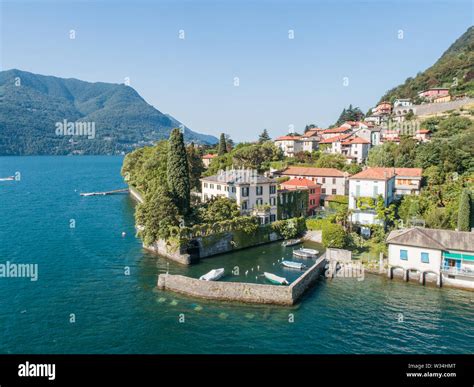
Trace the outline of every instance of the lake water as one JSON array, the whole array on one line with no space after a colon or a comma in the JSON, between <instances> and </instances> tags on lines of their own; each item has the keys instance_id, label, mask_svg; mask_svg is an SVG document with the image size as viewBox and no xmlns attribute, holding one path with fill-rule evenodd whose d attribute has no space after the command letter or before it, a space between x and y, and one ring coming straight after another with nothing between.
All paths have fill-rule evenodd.
<instances>
[{"instance_id":1,"label":"lake water","mask_svg":"<svg viewBox=\"0 0 474 387\"><path fill-rule=\"evenodd\" d=\"M145 252L134 234L134 203L128 195L96 197L80 197L79 192L117 189L124 186L120 173L122 157L0 157L0 178L21 172L21 181L0 181L0 264L8 262L38 264L38 281L25 278L0 278L0 353L474 353L474 293L389 280L382 276L366 275L365 280L347 279L321 280L295 307L255 306L199 300L156 290L157 275L167 271L198 276L215 267L226 267L228 272L237 265L243 278L249 269L248 279L264 283L256 267L274 269L277 274L285 273L276 262L286 253L278 243L208 259L198 265L188 268L174 264ZM291 280L297 275L285 272ZM184 315L184 324L178 321Z\"/></svg>"}]
</instances>

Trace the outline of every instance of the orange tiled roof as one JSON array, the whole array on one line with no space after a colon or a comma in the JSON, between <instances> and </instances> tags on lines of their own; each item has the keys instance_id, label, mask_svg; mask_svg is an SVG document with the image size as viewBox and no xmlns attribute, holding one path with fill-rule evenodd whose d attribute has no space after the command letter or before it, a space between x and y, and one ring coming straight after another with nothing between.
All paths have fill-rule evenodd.
<instances>
[{"instance_id":1,"label":"orange tiled roof","mask_svg":"<svg viewBox=\"0 0 474 387\"><path fill-rule=\"evenodd\" d=\"M299 187L314 187L320 184L304 178L295 178L281 184L282 187L290 186Z\"/></svg>"},{"instance_id":2,"label":"orange tiled roof","mask_svg":"<svg viewBox=\"0 0 474 387\"><path fill-rule=\"evenodd\" d=\"M343 140L342 143L347 144L370 144L370 142L358 136L354 136Z\"/></svg>"},{"instance_id":3,"label":"orange tiled roof","mask_svg":"<svg viewBox=\"0 0 474 387\"><path fill-rule=\"evenodd\" d=\"M320 143L324 144L336 142L341 141L343 141L348 138L352 136L352 134L344 134L342 135L336 136L321 140Z\"/></svg>"},{"instance_id":4,"label":"orange tiled roof","mask_svg":"<svg viewBox=\"0 0 474 387\"><path fill-rule=\"evenodd\" d=\"M343 133L350 130L350 127L340 126L342 127L327 129L323 131L323 134L339 133Z\"/></svg>"},{"instance_id":5,"label":"orange tiled roof","mask_svg":"<svg viewBox=\"0 0 474 387\"><path fill-rule=\"evenodd\" d=\"M205 154L207 155L203 155L202 158L203 159L210 159L214 158L218 156L217 154Z\"/></svg>"},{"instance_id":6,"label":"orange tiled roof","mask_svg":"<svg viewBox=\"0 0 474 387\"><path fill-rule=\"evenodd\" d=\"M395 176L395 168L372 167L373 168L368 168L350 177L350 179L360 179L381 180L388 180Z\"/></svg>"},{"instance_id":7,"label":"orange tiled roof","mask_svg":"<svg viewBox=\"0 0 474 387\"><path fill-rule=\"evenodd\" d=\"M287 135L285 136L281 136L275 139L277 140L274 141L278 141L293 140L297 140L301 138L301 136L293 136Z\"/></svg>"},{"instance_id":8,"label":"orange tiled roof","mask_svg":"<svg viewBox=\"0 0 474 387\"><path fill-rule=\"evenodd\" d=\"M397 176L408 177L422 177L422 172L423 172L422 168L395 168L395 173Z\"/></svg>"},{"instance_id":9,"label":"orange tiled roof","mask_svg":"<svg viewBox=\"0 0 474 387\"><path fill-rule=\"evenodd\" d=\"M344 173L338 169L332 168L326 168L304 167L289 167L282 172L283 175L309 176L316 177L344 177Z\"/></svg>"}]
</instances>

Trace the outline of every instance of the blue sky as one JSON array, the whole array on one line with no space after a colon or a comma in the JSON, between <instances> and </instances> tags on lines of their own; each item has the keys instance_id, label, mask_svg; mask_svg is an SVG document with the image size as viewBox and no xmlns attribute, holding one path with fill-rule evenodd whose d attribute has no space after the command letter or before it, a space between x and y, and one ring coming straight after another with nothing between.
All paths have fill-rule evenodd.
<instances>
[{"instance_id":1,"label":"blue sky","mask_svg":"<svg viewBox=\"0 0 474 387\"><path fill-rule=\"evenodd\" d=\"M473 22L473 3L469 1L231 1L178 1L2 1L1 16L1 70L16 68L37 73L84 80L123 83L126 76L130 78L131 84L148 102L163 112L171 114L195 131L217 135L224 131L238 141L252 140L266 127L272 136L288 133L289 124L299 131L309 122L324 127L333 123L343 108L351 103L366 112L385 91L430 66ZM70 29L76 30L76 39L69 39ZM184 30L185 39L179 39L179 30ZM239 77L239 87L234 86L234 77ZM294 30L294 39L289 39L289 30ZM403 39L399 39L399 30L403 30ZM348 78L348 85L344 87L344 77Z\"/></svg>"}]
</instances>

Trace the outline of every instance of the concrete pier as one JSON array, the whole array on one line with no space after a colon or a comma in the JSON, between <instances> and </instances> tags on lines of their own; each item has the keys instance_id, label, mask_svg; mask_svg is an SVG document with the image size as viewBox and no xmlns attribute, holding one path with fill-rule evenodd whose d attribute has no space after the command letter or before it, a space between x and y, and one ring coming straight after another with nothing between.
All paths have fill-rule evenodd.
<instances>
[{"instance_id":1,"label":"concrete pier","mask_svg":"<svg viewBox=\"0 0 474 387\"><path fill-rule=\"evenodd\" d=\"M273 285L237 282L205 281L180 275L160 274L158 278L158 288L163 290L172 291L194 297L217 300L250 303L286 305L294 305L303 294L311 287L321 274L323 274L326 262L324 253L314 264L295 281L288 286Z\"/></svg>"}]
</instances>

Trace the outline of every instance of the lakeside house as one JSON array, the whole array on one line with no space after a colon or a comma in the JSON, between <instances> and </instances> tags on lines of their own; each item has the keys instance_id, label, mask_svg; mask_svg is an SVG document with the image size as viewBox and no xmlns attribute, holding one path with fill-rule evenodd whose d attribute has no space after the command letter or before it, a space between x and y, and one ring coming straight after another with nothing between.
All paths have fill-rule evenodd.
<instances>
[{"instance_id":1,"label":"lakeside house","mask_svg":"<svg viewBox=\"0 0 474 387\"><path fill-rule=\"evenodd\" d=\"M353 223L366 225L381 224L381 220L376 219L375 203L380 194L384 201L384 205L387 206L394 200L395 184L395 168L368 168L354 175L349 178L349 209L353 211L352 220Z\"/></svg>"},{"instance_id":2,"label":"lakeside house","mask_svg":"<svg viewBox=\"0 0 474 387\"><path fill-rule=\"evenodd\" d=\"M290 166L284 170L274 173L277 175L282 176L286 176L292 179L299 178L305 178L313 182L321 184L321 198L323 199L328 195L347 195L347 180L348 174L334 168L297 167Z\"/></svg>"},{"instance_id":3,"label":"lakeside house","mask_svg":"<svg viewBox=\"0 0 474 387\"><path fill-rule=\"evenodd\" d=\"M355 162L360 164L366 160L371 143L367 140L352 133L323 139L320 143L322 145L328 145L325 149L326 152L334 154L342 154L346 159L349 164Z\"/></svg>"},{"instance_id":4,"label":"lakeside house","mask_svg":"<svg viewBox=\"0 0 474 387\"><path fill-rule=\"evenodd\" d=\"M275 180L257 174L250 170L240 169L221 171L221 172L215 175L201 178L201 200L206 201L218 196L222 196L236 201L243 215L253 215L259 217L262 224L273 222L277 219L277 185Z\"/></svg>"},{"instance_id":5,"label":"lakeside house","mask_svg":"<svg viewBox=\"0 0 474 387\"><path fill-rule=\"evenodd\" d=\"M301 139L302 137L298 135L287 135L278 137L274 140L274 144L281 149L286 157L294 157L295 154L303 151L303 142Z\"/></svg>"},{"instance_id":6,"label":"lakeside house","mask_svg":"<svg viewBox=\"0 0 474 387\"><path fill-rule=\"evenodd\" d=\"M321 192L321 184L315 182L311 180L304 178L295 178L280 184L281 190L290 190L288 191L297 190L308 190L308 201L306 204L307 212L304 216L314 215L316 209L320 206ZM292 215L288 217L293 217Z\"/></svg>"},{"instance_id":7,"label":"lakeside house","mask_svg":"<svg viewBox=\"0 0 474 387\"><path fill-rule=\"evenodd\" d=\"M423 169L421 168L395 168L395 197L399 198L404 195L419 195L421 186Z\"/></svg>"},{"instance_id":8,"label":"lakeside house","mask_svg":"<svg viewBox=\"0 0 474 387\"><path fill-rule=\"evenodd\" d=\"M393 278L394 272L402 272L403 278L407 281L415 275L423 285L428 276L435 278L438 286L445 284L457 287L474 289L474 233L457 231L414 227L407 229L392 231L387 238L388 249L389 277Z\"/></svg>"},{"instance_id":9,"label":"lakeside house","mask_svg":"<svg viewBox=\"0 0 474 387\"><path fill-rule=\"evenodd\" d=\"M205 168L208 168L212 159L213 159L219 155L216 154L207 154L202 156L202 161Z\"/></svg>"},{"instance_id":10,"label":"lakeside house","mask_svg":"<svg viewBox=\"0 0 474 387\"><path fill-rule=\"evenodd\" d=\"M447 96L449 95L449 88L432 88L425 90L418 93L419 98L423 98L431 101L437 98Z\"/></svg>"}]
</instances>

